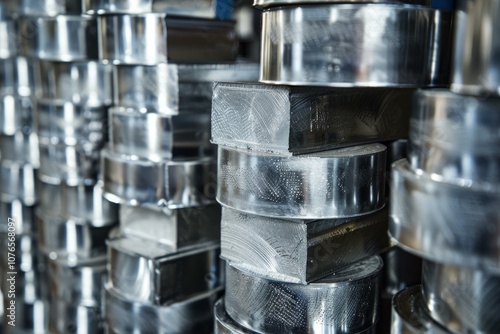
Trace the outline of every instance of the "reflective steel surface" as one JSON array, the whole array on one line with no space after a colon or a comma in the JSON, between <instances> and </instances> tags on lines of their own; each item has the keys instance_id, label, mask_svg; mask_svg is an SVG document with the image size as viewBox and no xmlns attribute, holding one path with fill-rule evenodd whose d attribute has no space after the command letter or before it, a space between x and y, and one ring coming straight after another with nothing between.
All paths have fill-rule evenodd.
<instances>
[{"instance_id":1,"label":"reflective steel surface","mask_svg":"<svg viewBox=\"0 0 500 334\"><path fill-rule=\"evenodd\" d=\"M16 198L12 198L8 196L1 196L0 199L0 232L8 232L9 218L14 219L15 233L18 234L34 234L36 230L34 215L35 207L26 205L20 200Z\"/></svg>"},{"instance_id":2,"label":"reflective steel surface","mask_svg":"<svg viewBox=\"0 0 500 334\"><path fill-rule=\"evenodd\" d=\"M0 135L13 136L19 132L29 134L37 129L33 119L34 115L34 103L32 99L23 97L19 97L11 95L7 95L0 97Z\"/></svg>"},{"instance_id":3,"label":"reflective steel surface","mask_svg":"<svg viewBox=\"0 0 500 334\"><path fill-rule=\"evenodd\" d=\"M13 163L26 164L31 165L34 169L38 169L40 165L39 145L37 133L30 132L27 128L24 130L28 130L28 134L18 130L15 134L10 136L0 135L0 156L2 161L9 161ZM17 118L19 115L15 114Z\"/></svg>"},{"instance_id":4,"label":"reflective steel surface","mask_svg":"<svg viewBox=\"0 0 500 334\"><path fill-rule=\"evenodd\" d=\"M322 3L322 2L331 4L336 3L370 3L393 4L397 4L401 5L405 4L420 5L430 6L432 4L432 0L254 0L253 6L258 7L270 7L274 6L297 5L302 5L310 3L313 4Z\"/></svg>"},{"instance_id":5,"label":"reflective steel surface","mask_svg":"<svg viewBox=\"0 0 500 334\"><path fill-rule=\"evenodd\" d=\"M332 4L311 6L289 6L265 11L262 17L261 82L276 84L349 87L354 86L386 87L391 86L440 86L447 85L449 76L449 51L451 47L451 29L452 17L451 13L423 7L376 4L355 5L351 4Z\"/></svg>"},{"instance_id":6,"label":"reflective steel surface","mask_svg":"<svg viewBox=\"0 0 500 334\"><path fill-rule=\"evenodd\" d=\"M56 16L62 14L80 15L82 12L82 6L81 1L69 0L18 0L16 11L21 15L42 16Z\"/></svg>"},{"instance_id":7,"label":"reflective steel surface","mask_svg":"<svg viewBox=\"0 0 500 334\"><path fill-rule=\"evenodd\" d=\"M17 56L19 57L0 59L0 91L2 95L14 95L30 97L31 96L40 96L40 89L39 85L40 81L40 73L39 62L35 59Z\"/></svg>"},{"instance_id":8,"label":"reflective steel surface","mask_svg":"<svg viewBox=\"0 0 500 334\"><path fill-rule=\"evenodd\" d=\"M0 59L4 59L16 56L19 50L18 49L19 45L16 42L16 38L14 37L17 33L16 24L14 20L8 19L2 20L0 22Z\"/></svg>"},{"instance_id":9,"label":"reflective steel surface","mask_svg":"<svg viewBox=\"0 0 500 334\"><path fill-rule=\"evenodd\" d=\"M90 334L99 334L104 333L103 321L100 307L92 306L86 306L73 304L69 304L61 300L55 300L51 301L49 311L49 333L67 333Z\"/></svg>"},{"instance_id":10,"label":"reflective steel surface","mask_svg":"<svg viewBox=\"0 0 500 334\"><path fill-rule=\"evenodd\" d=\"M256 332L251 331L241 326L237 323L227 314L225 309L224 300L220 298L216 303L214 307L214 334L255 334Z\"/></svg>"},{"instance_id":11,"label":"reflective steel surface","mask_svg":"<svg viewBox=\"0 0 500 334\"><path fill-rule=\"evenodd\" d=\"M23 201L24 204L30 206L35 204L38 198L37 189L38 189L37 170L32 165L28 164L2 160L0 167L0 195L4 196L8 196L12 198L17 198Z\"/></svg>"}]
</instances>

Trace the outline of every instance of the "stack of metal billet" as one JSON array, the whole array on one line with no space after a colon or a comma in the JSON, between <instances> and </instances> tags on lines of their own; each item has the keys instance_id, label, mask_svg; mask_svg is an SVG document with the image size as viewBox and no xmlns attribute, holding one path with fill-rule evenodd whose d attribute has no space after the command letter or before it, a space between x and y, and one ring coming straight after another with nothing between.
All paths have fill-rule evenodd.
<instances>
[{"instance_id":1,"label":"stack of metal billet","mask_svg":"<svg viewBox=\"0 0 500 334\"><path fill-rule=\"evenodd\" d=\"M39 167L39 154L36 121L36 105L35 100L39 92L38 82L39 78L37 59L23 57L18 32L19 17L15 13L13 3L0 3L0 248L1 252L0 261L1 280L0 285L3 295L3 321L4 333L45 333L47 308L44 302L43 259L39 256L37 234L34 211L39 202L37 174Z\"/></svg>"},{"instance_id":2,"label":"stack of metal billet","mask_svg":"<svg viewBox=\"0 0 500 334\"><path fill-rule=\"evenodd\" d=\"M257 0L254 5L263 8L260 83L218 83L214 86L212 112L212 142L218 145L218 173L217 200L223 205L221 229L221 257L227 262L226 294L215 306L215 333L374 333L380 316L380 293L391 284L404 284L404 276L391 277L386 286L382 287L383 262L378 254L390 248L388 234L388 212L385 193L387 149L381 142L388 142L396 156L404 144L392 141L407 137L413 94L416 88L446 86L448 82L452 13L429 8L429 1L331 1L289 1Z\"/></svg>"},{"instance_id":3,"label":"stack of metal billet","mask_svg":"<svg viewBox=\"0 0 500 334\"><path fill-rule=\"evenodd\" d=\"M493 1L460 0L456 3L454 60L451 90L436 90L420 91L414 95L414 107L411 119L408 158L397 162L393 166L390 233L393 239L410 252L423 258L422 284L401 291L394 299L392 333L500 333L500 298L500 152L498 148L500 144L500 61L500 3Z\"/></svg>"},{"instance_id":4,"label":"stack of metal billet","mask_svg":"<svg viewBox=\"0 0 500 334\"><path fill-rule=\"evenodd\" d=\"M98 14L99 56L101 61L114 64L114 107L109 110L110 141L101 156L103 188L106 198L120 204L120 228L113 233L107 244L109 277L105 286L105 322L108 333L208 333L212 327L214 303L223 292L224 270L219 259L220 249L220 207L215 203L216 177L216 153L210 142L210 117L213 81L257 80L258 64L236 63L237 42L234 21L220 20L222 1L174 1L170 0L124 1L84 1L85 11Z\"/></svg>"}]
</instances>

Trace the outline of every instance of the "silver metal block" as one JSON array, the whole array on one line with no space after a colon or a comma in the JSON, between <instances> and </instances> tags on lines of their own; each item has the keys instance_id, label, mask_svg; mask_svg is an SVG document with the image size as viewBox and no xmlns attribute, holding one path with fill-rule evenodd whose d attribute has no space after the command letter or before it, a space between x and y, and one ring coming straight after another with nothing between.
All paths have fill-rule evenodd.
<instances>
[{"instance_id":1,"label":"silver metal block","mask_svg":"<svg viewBox=\"0 0 500 334\"><path fill-rule=\"evenodd\" d=\"M36 130L33 119L36 115L32 99L24 97L18 97L11 95L5 95L0 98L0 134L6 136L13 136L19 132L27 134L31 133L34 130Z\"/></svg>"},{"instance_id":2,"label":"silver metal block","mask_svg":"<svg viewBox=\"0 0 500 334\"><path fill-rule=\"evenodd\" d=\"M39 194L40 196L40 206L42 210L49 211L52 215L69 219L75 218L87 220L89 224L98 227L109 225L115 225L118 220L118 205L105 199L103 193L102 184L99 182L94 185L79 184L74 186L71 186L64 182L57 184L53 184L41 182Z\"/></svg>"},{"instance_id":3,"label":"silver metal block","mask_svg":"<svg viewBox=\"0 0 500 334\"><path fill-rule=\"evenodd\" d=\"M25 303L21 300L16 300L16 311L15 309L16 327L5 325L7 319L11 320L6 317L7 313L4 314L3 334L32 334L34 333L39 334L47 333L48 323L48 306L46 301L42 300L37 300L32 303ZM5 312L9 312L7 303L11 301L4 298L4 306Z\"/></svg>"},{"instance_id":4,"label":"silver metal block","mask_svg":"<svg viewBox=\"0 0 500 334\"><path fill-rule=\"evenodd\" d=\"M3 160L0 166L0 195L21 200L25 205L32 206L37 202L38 198L37 189L38 189L37 170L32 165Z\"/></svg>"},{"instance_id":5,"label":"silver metal block","mask_svg":"<svg viewBox=\"0 0 500 334\"><path fill-rule=\"evenodd\" d=\"M259 333L358 333L371 328L378 319L378 308L380 288L380 274L383 264L380 257L376 256L357 263L337 273L307 285L279 282L266 279L252 275L228 265L226 269L227 273L226 277L227 281L225 299L226 311L231 318L242 326Z\"/></svg>"},{"instance_id":6,"label":"silver metal block","mask_svg":"<svg viewBox=\"0 0 500 334\"><path fill-rule=\"evenodd\" d=\"M490 98L479 98L455 94L444 90L421 90L415 96L415 103L410 126L410 136L409 159L413 169L435 175L435 178L447 182L461 184L466 186L473 182L488 182L500 184L500 137L497 132L500 125L500 99Z\"/></svg>"},{"instance_id":7,"label":"silver metal block","mask_svg":"<svg viewBox=\"0 0 500 334\"><path fill-rule=\"evenodd\" d=\"M224 280L224 275L219 255L220 249L217 243L180 252L168 247L146 240L127 238L119 238L108 241L109 284L112 288L128 299L138 302L159 305L168 305L191 298L197 295L205 293L222 285Z\"/></svg>"},{"instance_id":8,"label":"silver metal block","mask_svg":"<svg viewBox=\"0 0 500 334\"><path fill-rule=\"evenodd\" d=\"M214 203L216 184L216 161L212 158L204 158L196 160L191 159L170 161L155 162L147 160L133 158L125 155L113 153L108 149L101 151L102 165L103 188L107 199L115 203L128 204L135 206L142 204L160 205L172 209L206 205Z\"/></svg>"},{"instance_id":9,"label":"silver metal block","mask_svg":"<svg viewBox=\"0 0 500 334\"><path fill-rule=\"evenodd\" d=\"M235 29L235 23L231 21L209 20L168 17L164 14L147 13L122 15L110 14L98 16L99 40L99 56L102 61L118 64L143 65L154 65L169 62L192 62L207 63L228 62L235 61L237 54L237 39ZM203 50L202 54L198 50Z\"/></svg>"},{"instance_id":10,"label":"silver metal block","mask_svg":"<svg viewBox=\"0 0 500 334\"><path fill-rule=\"evenodd\" d=\"M247 149L284 154L300 154L372 142L386 141L406 137L408 133L408 119L410 118L413 89L359 88L338 88L334 90L326 88L312 88L267 85L250 83L215 83L213 90L212 123L212 141L216 144Z\"/></svg>"},{"instance_id":11,"label":"silver metal block","mask_svg":"<svg viewBox=\"0 0 500 334\"><path fill-rule=\"evenodd\" d=\"M384 193L386 148L380 144L367 145L292 157L248 151L229 149L219 146L218 157L218 167L217 200L225 206L247 213L279 218L319 219L351 217L370 213L383 208L385 201Z\"/></svg>"},{"instance_id":12,"label":"silver metal block","mask_svg":"<svg viewBox=\"0 0 500 334\"><path fill-rule=\"evenodd\" d=\"M387 235L388 221L388 210L385 209L373 214L350 219L336 219L309 221L305 220L286 220L261 216L250 215L227 208L223 208L221 228L221 257L229 263L264 278L284 282L306 284L327 276L360 260L378 254L389 246L389 239Z\"/></svg>"},{"instance_id":13,"label":"silver metal block","mask_svg":"<svg viewBox=\"0 0 500 334\"><path fill-rule=\"evenodd\" d=\"M165 13L169 15L194 17L207 18L215 18L216 12L217 0L189 0L185 1L165 0L138 0L83 0L84 11L88 14L122 13L134 14L157 13Z\"/></svg>"},{"instance_id":14,"label":"silver metal block","mask_svg":"<svg viewBox=\"0 0 500 334\"><path fill-rule=\"evenodd\" d=\"M17 132L15 134L10 136L0 135L0 159L3 161L9 161L21 164L28 164L32 166L36 169L38 169L40 165L39 143L37 134L32 132L31 133Z\"/></svg>"},{"instance_id":15,"label":"silver metal block","mask_svg":"<svg viewBox=\"0 0 500 334\"><path fill-rule=\"evenodd\" d=\"M37 58L41 60L71 62L85 60L93 60L97 59L97 47L95 42L97 39L97 23L95 18L89 16L73 15L58 15L54 17L34 16L29 17L25 16L20 18L18 22L20 27L19 40L22 50L24 56Z\"/></svg>"},{"instance_id":16,"label":"silver metal block","mask_svg":"<svg viewBox=\"0 0 500 334\"><path fill-rule=\"evenodd\" d=\"M430 317L425 307L420 285L416 285L401 291L394 297L392 304L392 317L391 334L451 334L448 330L441 326Z\"/></svg>"},{"instance_id":17,"label":"silver metal block","mask_svg":"<svg viewBox=\"0 0 500 334\"><path fill-rule=\"evenodd\" d=\"M26 97L36 97L40 95L40 69L38 60L32 58L18 57L14 57L14 58L0 59L0 93L3 95L12 95Z\"/></svg>"},{"instance_id":18,"label":"silver metal block","mask_svg":"<svg viewBox=\"0 0 500 334\"><path fill-rule=\"evenodd\" d=\"M487 268L500 272L500 236L496 232L500 223L500 188L496 185L474 183L464 186L439 181L424 173L415 173L406 160L400 160L393 165L391 193L398 195L391 198L391 211L389 229L392 238L403 248L417 255L434 261L478 268Z\"/></svg>"},{"instance_id":19,"label":"silver metal block","mask_svg":"<svg viewBox=\"0 0 500 334\"><path fill-rule=\"evenodd\" d=\"M431 6L433 0L254 0L253 5L258 8L265 7L281 6L290 5L303 5L311 3L311 4L326 3L330 4L341 3L351 3L355 4L362 3L372 3L391 4L400 5L407 4L416 5Z\"/></svg>"},{"instance_id":20,"label":"silver metal block","mask_svg":"<svg viewBox=\"0 0 500 334\"><path fill-rule=\"evenodd\" d=\"M66 15L78 15L82 14L82 6L81 1L69 0L18 0L18 6L17 10L19 14L23 15L36 16L55 16L63 14Z\"/></svg>"},{"instance_id":21,"label":"silver metal block","mask_svg":"<svg viewBox=\"0 0 500 334\"><path fill-rule=\"evenodd\" d=\"M41 81L41 94L44 99L68 102L87 107L94 107L111 105L113 102L113 66L104 64L95 61L75 62L49 62L45 61L40 63Z\"/></svg>"},{"instance_id":22,"label":"silver metal block","mask_svg":"<svg viewBox=\"0 0 500 334\"><path fill-rule=\"evenodd\" d=\"M161 114L176 114L180 112L191 112L195 111L210 112L212 104L212 87L214 81L254 81L258 79L259 65L252 63L238 63L236 64L159 64L155 66L129 65L119 65L114 68L115 105L156 111Z\"/></svg>"},{"instance_id":23,"label":"silver metal block","mask_svg":"<svg viewBox=\"0 0 500 334\"><path fill-rule=\"evenodd\" d=\"M472 94L477 95L486 93L500 95L500 62L498 55L500 52L500 21L496 18L500 17L500 3L495 1L461 0L456 3L457 8L455 14L455 41L452 82L451 89L458 93Z\"/></svg>"},{"instance_id":24,"label":"silver metal block","mask_svg":"<svg viewBox=\"0 0 500 334\"><path fill-rule=\"evenodd\" d=\"M424 261L422 277L422 287L423 297L431 316L445 327L456 333L500 333L499 309L500 301L500 277L484 271Z\"/></svg>"},{"instance_id":25,"label":"silver metal block","mask_svg":"<svg viewBox=\"0 0 500 334\"><path fill-rule=\"evenodd\" d=\"M100 306L87 306L68 303L62 300L55 299L49 302L49 324L48 322L49 333L65 333L88 334L100 334L104 333L102 313Z\"/></svg>"},{"instance_id":26,"label":"silver metal block","mask_svg":"<svg viewBox=\"0 0 500 334\"><path fill-rule=\"evenodd\" d=\"M173 249L181 249L209 243L220 243L221 209L219 205L215 204L206 206L178 209L163 209L148 207L131 207L124 205L120 206L120 229L124 236L143 239L162 244L167 245Z\"/></svg>"},{"instance_id":27,"label":"silver metal block","mask_svg":"<svg viewBox=\"0 0 500 334\"><path fill-rule=\"evenodd\" d=\"M34 215L35 206L31 205L26 205L20 200L16 198L11 198L7 196L0 197L0 232L14 232L19 235L31 234L35 234L36 230Z\"/></svg>"},{"instance_id":28,"label":"silver metal block","mask_svg":"<svg viewBox=\"0 0 500 334\"><path fill-rule=\"evenodd\" d=\"M382 87L395 87L446 86L449 80L449 51L451 47L452 13L419 6L409 6L378 4L324 4L313 6L286 6L264 12L262 17L261 82L276 84L347 87L357 86Z\"/></svg>"},{"instance_id":29,"label":"silver metal block","mask_svg":"<svg viewBox=\"0 0 500 334\"><path fill-rule=\"evenodd\" d=\"M11 19L0 19L0 59L5 59L17 56L19 50L16 41L17 27L15 21Z\"/></svg>"},{"instance_id":30,"label":"silver metal block","mask_svg":"<svg viewBox=\"0 0 500 334\"><path fill-rule=\"evenodd\" d=\"M105 305L104 309L106 326L109 334L130 333L165 334L177 333L190 334L209 333L213 328L213 307L223 288L219 288L212 291L195 297L189 300L165 306L158 306L139 302L125 298L118 293L110 286L106 284L104 297Z\"/></svg>"}]
</instances>

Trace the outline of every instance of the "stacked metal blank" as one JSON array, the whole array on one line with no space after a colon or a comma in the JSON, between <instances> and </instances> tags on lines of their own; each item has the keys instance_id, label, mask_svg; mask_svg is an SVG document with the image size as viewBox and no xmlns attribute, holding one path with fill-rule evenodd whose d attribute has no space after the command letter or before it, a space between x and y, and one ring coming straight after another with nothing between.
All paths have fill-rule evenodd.
<instances>
[{"instance_id":1,"label":"stacked metal blank","mask_svg":"<svg viewBox=\"0 0 500 334\"><path fill-rule=\"evenodd\" d=\"M105 197L120 204L120 229L114 232L108 243L108 258L109 277L105 286L105 322L108 333L198 333L209 332L213 321L212 309L223 288L224 272L219 259L220 208L215 202L216 162L215 153L209 142L212 86L214 80L255 80L259 72L256 64L235 64L237 47L234 22L219 20L219 1L184 2L174 1L144 1L140 4L135 1L85 1L86 11L98 13L99 56L102 61L114 64L114 107L109 110L110 140L102 155L102 174Z\"/></svg>"},{"instance_id":2,"label":"stacked metal blank","mask_svg":"<svg viewBox=\"0 0 500 334\"><path fill-rule=\"evenodd\" d=\"M393 165L392 201L390 232L394 240L406 249L424 258L422 284L400 292L394 299L392 333L498 333L500 329L499 307L500 293L499 229L500 225L499 205L500 201L499 137L500 115L500 67L497 59L500 49L500 3L472 0L459 0L456 9L454 63L451 90L420 91L414 97L414 111L411 119L409 159L399 161Z\"/></svg>"},{"instance_id":3,"label":"stacked metal blank","mask_svg":"<svg viewBox=\"0 0 500 334\"><path fill-rule=\"evenodd\" d=\"M215 333L372 333L380 315L379 304L381 288L382 259L376 255L390 246L387 235L388 219L385 196L386 146L377 143L406 137L414 87L433 87L447 84L448 57L445 51L450 42L451 14L419 5L359 3L342 4L332 0L321 4L300 6L308 1L257 1L256 5L265 8L262 17L261 83L219 83L214 86L212 112L212 142L218 145L218 173L217 200L222 204L221 257L227 261L226 295L215 307Z\"/></svg>"}]
</instances>

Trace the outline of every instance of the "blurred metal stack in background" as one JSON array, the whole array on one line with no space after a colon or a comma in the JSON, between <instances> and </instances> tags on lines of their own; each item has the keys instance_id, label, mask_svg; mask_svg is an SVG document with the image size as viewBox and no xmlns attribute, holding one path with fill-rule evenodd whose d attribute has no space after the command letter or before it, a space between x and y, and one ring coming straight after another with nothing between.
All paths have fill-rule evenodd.
<instances>
[{"instance_id":1,"label":"blurred metal stack in background","mask_svg":"<svg viewBox=\"0 0 500 334\"><path fill-rule=\"evenodd\" d=\"M227 261L226 295L215 307L215 333L373 333L382 313L387 313L391 308L380 309L380 294L419 278L407 277L392 265L382 283L382 261L378 254L389 249L387 204L385 195L387 160L404 153L405 142L396 141L408 136L408 124L412 106L411 97L416 88L447 86L448 82L452 16L450 12L432 9L429 1L358 1L346 4L341 1L309 1L280 1L264 0L255 2L256 7L263 8L260 83L219 83L214 86L212 113L212 142L219 145L217 199L222 205L221 257ZM400 259L402 254L390 255L385 258L393 258ZM388 159L386 146L378 142L385 142L390 148Z\"/></svg>"},{"instance_id":2,"label":"blurred metal stack in background","mask_svg":"<svg viewBox=\"0 0 500 334\"><path fill-rule=\"evenodd\" d=\"M408 158L394 163L391 189L393 203L391 214L390 233L393 239L410 252L425 259L423 267L422 284L403 290L394 299L392 333L500 333L499 303L500 299L500 260L499 256L500 200L500 153L499 149L500 107L500 3L493 1L459 0L456 7L454 60L451 91L439 90L419 91L414 97L414 109L411 119Z\"/></svg>"}]
</instances>

